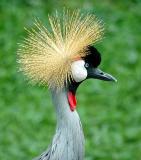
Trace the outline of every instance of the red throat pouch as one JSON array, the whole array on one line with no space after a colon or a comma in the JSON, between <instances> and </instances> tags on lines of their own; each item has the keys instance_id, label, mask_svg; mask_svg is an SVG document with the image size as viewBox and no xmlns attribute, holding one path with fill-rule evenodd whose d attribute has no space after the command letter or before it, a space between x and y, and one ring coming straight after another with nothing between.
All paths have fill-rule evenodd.
<instances>
[{"instance_id":1,"label":"red throat pouch","mask_svg":"<svg viewBox=\"0 0 141 160\"><path fill-rule=\"evenodd\" d=\"M77 103L75 95L73 92L69 91L67 95L68 96L68 100L70 107L71 111L74 111L76 107L76 103Z\"/></svg>"}]
</instances>

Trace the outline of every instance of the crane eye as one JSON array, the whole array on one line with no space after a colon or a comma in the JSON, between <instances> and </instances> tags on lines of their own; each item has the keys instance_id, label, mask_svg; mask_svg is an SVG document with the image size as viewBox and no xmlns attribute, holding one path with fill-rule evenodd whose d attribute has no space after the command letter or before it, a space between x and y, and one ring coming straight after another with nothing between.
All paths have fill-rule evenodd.
<instances>
[{"instance_id":1,"label":"crane eye","mask_svg":"<svg viewBox=\"0 0 141 160\"><path fill-rule=\"evenodd\" d=\"M85 65L85 68L87 68L89 67L89 63L85 63L84 67Z\"/></svg>"}]
</instances>

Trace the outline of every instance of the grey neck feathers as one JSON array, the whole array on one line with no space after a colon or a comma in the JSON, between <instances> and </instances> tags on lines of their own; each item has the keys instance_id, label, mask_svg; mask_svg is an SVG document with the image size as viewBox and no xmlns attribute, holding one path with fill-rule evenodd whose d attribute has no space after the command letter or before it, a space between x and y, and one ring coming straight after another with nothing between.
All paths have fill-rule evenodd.
<instances>
[{"instance_id":1,"label":"grey neck feathers","mask_svg":"<svg viewBox=\"0 0 141 160\"><path fill-rule=\"evenodd\" d=\"M52 97L53 103L55 107L57 118L57 125L56 132L53 139L52 143L48 149L48 150L44 152L41 156L36 159L39 160L83 160L84 154L84 137L82 128L78 113L77 114L76 110L72 112L68 103L67 94L67 89L64 89L58 92L51 90Z\"/></svg>"}]
</instances>

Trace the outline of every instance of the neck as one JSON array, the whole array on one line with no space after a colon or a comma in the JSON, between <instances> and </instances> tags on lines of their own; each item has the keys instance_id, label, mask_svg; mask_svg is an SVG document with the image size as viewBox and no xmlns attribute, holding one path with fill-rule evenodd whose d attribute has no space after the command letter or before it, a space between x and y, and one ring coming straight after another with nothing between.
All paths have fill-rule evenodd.
<instances>
[{"instance_id":1,"label":"neck","mask_svg":"<svg viewBox=\"0 0 141 160\"><path fill-rule=\"evenodd\" d=\"M57 125L56 132L53 138L53 140L49 148L45 152L35 159L36 160L83 160L84 154L84 137L80 120L76 110L72 111L71 110L69 105L67 95L68 91L69 90L65 88L58 92L54 91L56 90L51 90L52 97L53 103L55 107L57 118Z\"/></svg>"},{"instance_id":2,"label":"neck","mask_svg":"<svg viewBox=\"0 0 141 160\"><path fill-rule=\"evenodd\" d=\"M56 143L58 147L58 151L59 155L57 155L60 159L58 160L69 160L76 159L83 160L84 144L84 138L80 120L79 117L79 116L76 111L71 111L70 108L68 101L67 95L68 89L65 88L58 92L51 90L52 97L56 112L57 118L57 126L56 133L53 140L53 143Z\"/></svg>"},{"instance_id":3,"label":"neck","mask_svg":"<svg viewBox=\"0 0 141 160\"><path fill-rule=\"evenodd\" d=\"M57 125L59 125L59 127L62 123L66 122L66 119L68 122L68 118L71 116L72 112L71 113L70 108L68 103L67 94L68 90L66 88L62 89L63 90L57 92L53 90L51 90L51 93L54 107L55 107L57 119Z\"/></svg>"}]
</instances>

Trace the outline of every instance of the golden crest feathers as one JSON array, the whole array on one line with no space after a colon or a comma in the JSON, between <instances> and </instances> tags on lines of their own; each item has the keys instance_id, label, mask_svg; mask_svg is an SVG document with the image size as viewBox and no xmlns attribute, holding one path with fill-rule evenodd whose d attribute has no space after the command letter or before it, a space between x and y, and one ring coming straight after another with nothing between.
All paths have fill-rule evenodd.
<instances>
[{"instance_id":1,"label":"golden crest feathers","mask_svg":"<svg viewBox=\"0 0 141 160\"><path fill-rule=\"evenodd\" d=\"M103 28L101 24L93 14L85 14L87 15L82 14L78 11L71 12L67 11L63 13L62 17L56 12L56 16L49 16L49 22L51 30L47 28L38 21L35 22L35 28L28 32L28 36L25 40L20 46L18 52L18 62L20 65L20 70L24 72L30 80L36 82L40 84L47 84L51 88L60 89L69 82L72 78L71 68L71 64L75 59L86 56L87 52L86 50L87 46L93 44L102 38L103 32Z\"/></svg>"}]
</instances>

